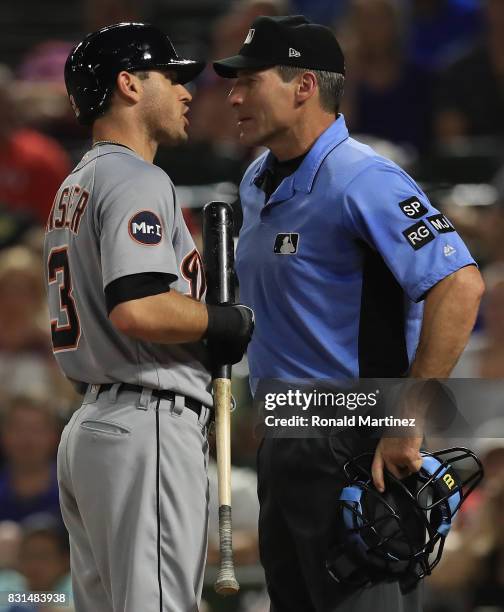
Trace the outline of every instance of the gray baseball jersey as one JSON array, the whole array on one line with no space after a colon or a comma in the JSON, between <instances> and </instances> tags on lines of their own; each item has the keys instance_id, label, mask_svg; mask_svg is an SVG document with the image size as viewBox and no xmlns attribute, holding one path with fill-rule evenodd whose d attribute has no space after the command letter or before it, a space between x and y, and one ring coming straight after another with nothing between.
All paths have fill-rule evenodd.
<instances>
[{"instance_id":1,"label":"gray baseball jersey","mask_svg":"<svg viewBox=\"0 0 504 612\"><path fill-rule=\"evenodd\" d=\"M46 273L54 353L64 373L72 380L89 383L83 402L63 431L58 452L58 478L62 514L70 536L70 553L75 612L197 612L201 596L207 539L208 494L206 425L210 410L187 409L187 396L211 406L210 377L204 365L206 356L203 342L169 345L138 341L119 332L108 319L105 289L111 282L132 275L151 272L173 275L172 288L200 300L204 298L205 284L201 259L183 219L171 181L162 170L146 162L126 147L103 143L88 152L60 188L47 223L45 249ZM142 390L116 384L103 390L99 383L128 383ZM175 396L150 393L149 389L172 390Z\"/></svg>"},{"instance_id":2,"label":"gray baseball jersey","mask_svg":"<svg viewBox=\"0 0 504 612\"><path fill-rule=\"evenodd\" d=\"M166 345L137 340L120 333L108 319L104 290L107 285L118 278L145 272L159 272L173 275L172 288L201 301L204 297L205 285L202 261L184 221L171 180L163 170L145 161L127 147L113 144L99 144L89 151L64 182L57 194L47 224L44 256L54 352L61 368L69 379L89 383L105 383L124 382L154 388L169 389L211 405L210 376L205 366L206 352L203 342Z\"/></svg>"}]
</instances>

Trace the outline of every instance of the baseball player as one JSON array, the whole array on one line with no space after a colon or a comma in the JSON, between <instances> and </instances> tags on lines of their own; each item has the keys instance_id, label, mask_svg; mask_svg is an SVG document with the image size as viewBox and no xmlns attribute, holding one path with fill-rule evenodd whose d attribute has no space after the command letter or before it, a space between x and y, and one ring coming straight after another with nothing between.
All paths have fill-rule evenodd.
<instances>
[{"instance_id":1,"label":"baseball player","mask_svg":"<svg viewBox=\"0 0 504 612\"><path fill-rule=\"evenodd\" d=\"M278 18L260 17L254 21L238 55L214 63L215 71L224 78L236 78L229 95L243 145L269 148L247 170L239 187L244 219L238 242L236 263L242 301L255 310L256 330L248 351L252 389L263 379L345 379L411 376L421 378L448 376L471 332L484 285L468 250L449 221L435 209L415 182L398 166L350 137L338 108L343 90L345 69L343 54L331 30L307 21L302 15ZM330 579L325 564L328 549L336 536L335 513L342 468L335 460L327 438L293 439L270 436L262 440L258 457L258 487L260 503L260 550L273 612L410 611L421 609L418 590L403 596L396 583L379 584L368 590L353 590ZM420 469L420 437L386 438L360 441L349 432L340 443L346 455L356 454L368 446L374 451L373 480L382 492L384 466L400 478Z\"/></svg>"},{"instance_id":2,"label":"baseball player","mask_svg":"<svg viewBox=\"0 0 504 612\"><path fill-rule=\"evenodd\" d=\"M252 330L251 310L238 305L208 307L203 303L205 283L200 256L182 217L173 185L167 175L152 163L158 144L174 144L186 140L186 114L191 97L183 85L203 70L203 64L178 57L168 37L154 27L139 23L122 23L101 29L85 38L69 55L64 72L70 101L80 122L92 126L93 145L60 187L47 223L44 257L54 353L65 375L84 391L84 401L63 432L58 455L58 476L62 514L70 535L72 575L76 612L197 612L206 557L208 485L206 432L211 406L209 363L231 363L241 359Z\"/></svg>"}]
</instances>

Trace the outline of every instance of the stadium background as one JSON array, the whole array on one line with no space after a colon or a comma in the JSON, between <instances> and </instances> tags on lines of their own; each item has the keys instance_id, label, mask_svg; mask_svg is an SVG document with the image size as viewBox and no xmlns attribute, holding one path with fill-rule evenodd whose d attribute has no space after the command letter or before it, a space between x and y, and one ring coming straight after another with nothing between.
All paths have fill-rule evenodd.
<instances>
[{"instance_id":1,"label":"stadium background","mask_svg":"<svg viewBox=\"0 0 504 612\"><path fill-rule=\"evenodd\" d=\"M22 0L1 3L0 21L0 594L10 590L69 590L67 546L60 520L54 471L55 451L62 426L79 400L55 368L50 349L41 260L44 223L58 185L89 145L89 134L76 124L64 92L63 65L71 46L86 33L109 23L145 19L163 28L185 56L210 60L237 52L255 15L302 13L335 29L347 57L347 78L344 113L352 133L402 165L418 180L433 202L449 216L469 244L483 271L487 287L474 335L455 372L458 377L504 379L504 173L502 149L504 134L504 0L144 0ZM450 536L443 564L426 583L427 612L504 611L504 418L504 398L498 397L494 419L477 445L487 468L486 482L462 514ZM191 232L200 241L200 209L211 198L235 202L242 171L257 153L239 146L231 114L224 111L229 82L219 80L209 67L194 84L189 144L159 151L156 161L174 180ZM245 363L235 369L234 388L239 407L234 419L234 500L236 561L243 591L239 598L221 601L206 589L206 611L265 612L268 608L257 554L254 458L254 416L247 390ZM210 542L208 580L210 586L217 552L215 540ZM211 484L215 491L215 472L211 469Z\"/></svg>"}]
</instances>

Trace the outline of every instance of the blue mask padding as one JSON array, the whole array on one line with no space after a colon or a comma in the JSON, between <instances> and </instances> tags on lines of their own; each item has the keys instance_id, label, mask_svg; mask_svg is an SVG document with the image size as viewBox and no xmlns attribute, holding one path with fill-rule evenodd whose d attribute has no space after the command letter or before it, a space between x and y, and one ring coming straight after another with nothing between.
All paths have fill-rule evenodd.
<instances>
[{"instance_id":1,"label":"blue mask padding","mask_svg":"<svg viewBox=\"0 0 504 612\"><path fill-rule=\"evenodd\" d=\"M348 486L343 489L341 493L340 498L342 501L355 502L360 506L360 502L362 497L363 489L357 486Z\"/></svg>"},{"instance_id":2,"label":"blue mask padding","mask_svg":"<svg viewBox=\"0 0 504 612\"><path fill-rule=\"evenodd\" d=\"M363 491L359 486L348 486L343 489L340 496L340 501L348 502L355 504L358 514L354 513L350 508L343 506L342 513L345 527L350 530L355 529L357 521L357 526L362 526L362 520L359 515L362 514L361 500ZM349 539L356 544L364 552L368 550L368 547L362 538L359 532L350 532L348 535Z\"/></svg>"},{"instance_id":3,"label":"blue mask padding","mask_svg":"<svg viewBox=\"0 0 504 612\"><path fill-rule=\"evenodd\" d=\"M460 492L458 489L446 499L447 501L451 516L447 516L446 512L442 512L442 519L440 524L437 529L438 533L443 536L447 535L451 527L452 520L456 515L456 509L460 502L461 498ZM441 464L437 458L426 455L423 458L422 468L431 476L436 473ZM436 480L440 480L448 470L447 466L442 468L436 476Z\"/></svg>"},{"instance_id":4,"label":"blue mask padding","mask_svg":"<svg viewBox=\"0 0 504 612\"><path fill-rule=\"evenodd\" d=\"M429 474L431 476L438 470L441 464L437 458L427 455L423 455L422 468L426 470ZM438 477L442 476L446 470L444 467L439 473Z\"/></svg>"}]
</instances>

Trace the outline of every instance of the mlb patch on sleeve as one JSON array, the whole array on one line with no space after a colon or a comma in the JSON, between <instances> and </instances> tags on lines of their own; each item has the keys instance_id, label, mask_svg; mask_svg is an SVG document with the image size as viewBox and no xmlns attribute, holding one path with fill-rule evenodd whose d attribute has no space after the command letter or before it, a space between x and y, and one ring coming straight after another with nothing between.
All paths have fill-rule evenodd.
<instances>
[{"instance_id":1,"label":"mlb patch on sleeve","mask_svg":"<svg viewBox=\"0 0 504 612\"><path fill-rule=\"evenodd\" d=\"M410 245L414 250L418 250L436 238L433 233L427 226L423 221L421 221L406 229L406 230L402 232L406 239Z\"/></svg>"},{"instance_id":2,"label":"mlb patch on sleeve","mask_svg":"<svg viewBox=\"0 0 504 612\"><path fill-rule=\"evenodd\" d=\"M129 236L136 242L144 245L153 246L159 244L162 239L162 225L160 219L153 211L144 210L136 213L130 218L128 225Z\"/></svg>"},{"instance_id":3,"label":"mlb patch on sleeve","mask_svg":"<svg viewBox=\"0 0 504 612\"><path fill-rule=\"evenodd\" d=\"M403 213L408 217L412 219L418 219L427 213L427 207L416 197L411 197L403 201L399 202L399 206Z\"/></svg>"}]
</instances>

